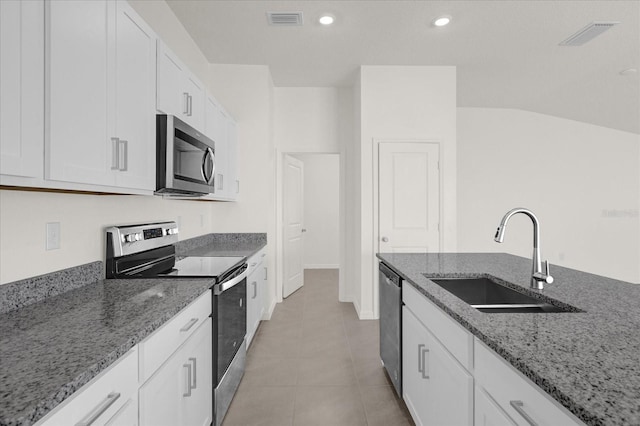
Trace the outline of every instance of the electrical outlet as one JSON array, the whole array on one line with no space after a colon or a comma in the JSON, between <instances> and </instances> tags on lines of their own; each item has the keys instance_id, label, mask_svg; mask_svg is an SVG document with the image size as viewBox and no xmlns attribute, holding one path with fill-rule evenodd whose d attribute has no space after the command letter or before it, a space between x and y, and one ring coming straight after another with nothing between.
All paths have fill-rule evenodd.
<instances>
[{"instance_id":1,"label":"electrical outlet","mask_svg":"<svg viewBox=\"0 0 640 426\"><path fill-rule=\"evenodd\" d=\"M59 222L54 222L50 223L46 223L46 250L54 250L60 248L60 238L61 228Z\"/></svg>"}]
</instances>

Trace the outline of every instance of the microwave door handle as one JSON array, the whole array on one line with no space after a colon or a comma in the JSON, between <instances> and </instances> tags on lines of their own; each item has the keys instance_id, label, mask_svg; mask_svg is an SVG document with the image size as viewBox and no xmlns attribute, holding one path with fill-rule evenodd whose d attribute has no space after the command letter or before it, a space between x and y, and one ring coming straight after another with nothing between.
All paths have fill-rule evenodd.
<instances>
[{"instance_id":1,"label":"microwave door handle","mask_svg":"<svg viewBox=\"0 0 640 426\"><path fill-rule=\"evenodd\" d=\"M203 156L201 168L201 174L204 181L210 184L213 179L215 175L215 158L212 148L208 147L205 152ZM212 165L213 163L213 168L210 176L207 176L207 169L206 171L207 159L209 157L211 157Z\"/></svg>"}]
</instances>

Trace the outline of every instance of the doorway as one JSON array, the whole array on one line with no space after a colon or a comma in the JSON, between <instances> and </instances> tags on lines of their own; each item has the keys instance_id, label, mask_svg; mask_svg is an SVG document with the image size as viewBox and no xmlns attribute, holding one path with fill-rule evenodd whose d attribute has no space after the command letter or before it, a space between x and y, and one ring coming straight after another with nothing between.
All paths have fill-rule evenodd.
<instances>
[{"instance_id":1,"label":"doorway","mask_svg":"<svg viewBox=\"0 0 640 426\"><path fill-rule=\"evenodd\" d=\"M344 239L341 230L343 202L342 201L341 156L337 153L282 153L281 158L281 200L279 204L281 229L278 233L282 242L279 246L282 276L278 281L281 285L281 297L286 298L304 286L304 275L333 276L340 280L342 248Z\"/></svg>"}]
</instances>

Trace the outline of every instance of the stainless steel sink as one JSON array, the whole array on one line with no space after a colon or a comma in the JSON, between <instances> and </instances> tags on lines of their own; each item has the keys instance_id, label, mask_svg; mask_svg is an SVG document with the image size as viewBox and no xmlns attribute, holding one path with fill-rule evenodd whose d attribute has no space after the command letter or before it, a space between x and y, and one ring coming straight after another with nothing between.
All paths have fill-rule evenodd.
<instances>
[{"instance_id":1,"label":"stainless steel sink","mask_svg":"<svg viewBox=\"0 0 640 426\"><path fill-rule=\"evenodd\" d=\"M428 278L433 282L481 312L496 313L532 313L555 312L574 312L579 310L554 305L535 297L525 294L484 277L478 278Z\"/></svg>"}]
</instances>

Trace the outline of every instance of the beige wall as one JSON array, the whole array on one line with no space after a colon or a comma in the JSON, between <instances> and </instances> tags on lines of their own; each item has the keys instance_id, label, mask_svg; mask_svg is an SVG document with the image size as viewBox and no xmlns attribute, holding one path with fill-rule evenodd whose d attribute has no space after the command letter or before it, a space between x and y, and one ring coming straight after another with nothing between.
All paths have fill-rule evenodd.
<instances>
[{"instance_id":1,"label":"beige wall","mask_svg":"<svg viewBox=\"0 0 640 426\"><path fill-rule=\"evenodd\" d=\"M540 218L542 257L551 263L627 281L640 282L640 181L640 136L589 124L520 110L480 108L458 108L458 247L460 251L505 252L532 258L532 224L527 217L514 217L508 226L503 244L493 242L494 231L505 212L514 207L528 207Z\"/></svg>"}]
</instances>

